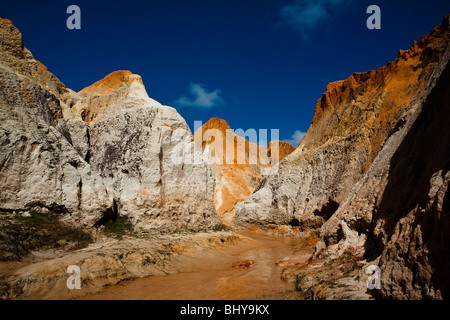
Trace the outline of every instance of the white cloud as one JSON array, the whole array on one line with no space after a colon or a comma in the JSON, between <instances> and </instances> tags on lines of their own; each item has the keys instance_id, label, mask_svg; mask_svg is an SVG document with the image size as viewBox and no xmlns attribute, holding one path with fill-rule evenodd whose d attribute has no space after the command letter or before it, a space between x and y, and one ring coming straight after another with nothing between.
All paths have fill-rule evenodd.
<instances>
[{"instance_id":1,"label":"white cloud","mask_svg":"<svg viewBox=\"0 0 450 320\"><path fill-rule=\"evenodd\" d=\"M295 0L291 5L287 5L281 8L279 13L282 20L284 22L290 26L295 30L301 33L304 40L309 39L309 33L319 25L337 13L339 9L354 2L354 0Z\"/></svg>"},{"instance_id":2,"label":"white cloud","mask_svg":"<svg viewBox=\"0 0 450 320\"><path fill-rule=\"evenodd\" d=\"M213 91L208 92L204 85L199 83L191 83L189 89L190 96L183 95L178 99L174 102L175 105L185 107L210 108L220 105L226 104L221 96L221 90L217 89Z\"/></svg>"},{"instance_id":3,"label":"white cloud","mask_svg":"<svg viewBox=\"0 0 450 320\"><path fill-rule=\"evenodd\" d=\"M284 141L289 143L295 147L297 147L300 142L303 138L305 136L306 132L303 132L299 130L296 130L292 136L291 139L284 140Z\"/></svg>"}]
</instances>

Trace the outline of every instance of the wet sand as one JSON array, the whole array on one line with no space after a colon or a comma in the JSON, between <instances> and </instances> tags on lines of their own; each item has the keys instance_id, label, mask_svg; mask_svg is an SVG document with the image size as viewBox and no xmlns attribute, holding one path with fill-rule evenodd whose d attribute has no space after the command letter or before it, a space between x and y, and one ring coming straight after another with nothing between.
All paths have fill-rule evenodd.
<instances>
[{"instance_id":1,"label":"wet sand","mask_svg":"<svg viewBox=\"0 0 450 320\"><path fill-rule=\"evenodd\" d=\"M280 278L283 267L276 263L283 258L294 255L298 258L303 256L305 260L311 255L312 247L305 247L303 239L292 237L282 238L254 232L240 233L254 241L241 242L235 245L217 249L206 250L192 255L183 256L176 263L179 273L152 277L127 281L104 289L100 293L81 298L96 300L102 299L123 300L133 299L140 300L241 300L266 299L298 299L299 295L295 292L293 284L287 283Z\"/></svg>"}]
</instances>

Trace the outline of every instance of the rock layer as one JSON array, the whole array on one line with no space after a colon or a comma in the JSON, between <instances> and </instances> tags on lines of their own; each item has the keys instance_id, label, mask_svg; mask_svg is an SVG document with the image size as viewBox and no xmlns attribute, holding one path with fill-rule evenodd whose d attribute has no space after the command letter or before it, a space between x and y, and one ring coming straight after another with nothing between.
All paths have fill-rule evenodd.
<instances>
[{"instance_id":1,"label":"rock layer","mask_svg":"<svg viewBox=\"0 0 450 320\"><path fill-rule=\"evenodd\" d=\"M214 209L213 196L215 181L210 168L202 161L189 163L178 158L175 151L190 149L195 153L193 138L183 118L172 108L164 106L149 98L145 90L141 77L128 71L118 71L78 93L66 88L43 64L36 62L30 52L24 47L20 33L9 20L0 19L0 120L2 124L0 131L0 179L3 191L0 197L0 208L7 210L27 210L31 208L66 213L68 218L88 226L99 225L120 215L128 216L136 228L149 231L173 231L188 230L197 231L219 227L221 223Z\"/></svg>"},{"instance_id":2,"label":"rock layer","mask_svg":"<svg viewBox=\"0 0 450 320\"><path fill-rule=\"evenodd\" d=\"M234 134L226 121L218 118L213 118L206 123L195 133L194 137L197 148L202 151L203 157L211 167L216 178L215 197L215 205L217 212L221 215L228 213L232 213L236 204L246 199L259 186L265 175L265 169L270 169L270 162L266 150L262 147L248 141L244 138Z\"/></svg>"},{"instance_id":3,"label":"rock layer","mask_svg":"<svg viewBox=\"0 0 450 320\"><path fill-rule=\"evenodd\" d=\"M341 208L336 213L321 229L320 240L316 248L315 258L339 256L345 251L350 252L358 251L381 268L381 290L372 292L378 297L396 299L445 299L449 297L450 243L449 233L450 229L449 183L450 179L450 137L446 125L450 119L450 96L448 88L450 83L450 45L443 59L432 77L428 86L416 102L412 114L405 125L389 139L369 170L352 191Z\"/></svg>"},{"instance_id":4,"label":"rock layer","mask_svg":"<svg viewBox=\"0 0 450 320\"><path fill-rule=\"evenodd\" d=\"M422 92L440 62L448 43L449 35L447 24L443 23L419 41L414 43L409 50L400 52L396 60L374 71L353 74L347 80L335 82L328 85L326 91L317 103L313 120L310 128L295 151L281 162L278 174L268 177L258 191L236 207L236 223L241 224L287 224L298 225L304 228L317 228L330 218L344 201L351 190L369 168L389 137L403 126L408 117L408 112L411 108L411 103Z\"/></svg>"},{"instance_id":5,"label":"rock layer","mask_svg":"<svg viewBox=\"0 0 450 320\"><path fill-rule=\"evenodd\" d=\"M379 265L381 272L381 289L369 292L376 297L388 299L445 299L449 298L450 208L449 204L450 158L450 136L445 126L449 121L450 48L449 44L450 14L441 24L406 51L400 51L398 58L387 66L364 74L354 74L349 79L330 84L322 98L318 101L311 127L295 152L280 164L279 174L267 179L262 187L237 208L236 221L240 223L257 223L296 224L302 227L322 227L313 260L325 259L335 261L349 255L365 260L365 264ZM314 263L310 270L302 266L302 275L314 272Z\"/></svg>"}]
</instances>

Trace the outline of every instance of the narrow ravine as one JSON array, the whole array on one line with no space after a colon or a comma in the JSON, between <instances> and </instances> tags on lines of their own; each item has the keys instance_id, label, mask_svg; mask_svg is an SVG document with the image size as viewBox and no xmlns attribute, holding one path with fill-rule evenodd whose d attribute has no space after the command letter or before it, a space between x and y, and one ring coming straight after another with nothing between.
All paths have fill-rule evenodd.
<instances>
[{"instance_id":1,"label":"narrow ravine","mask_svg":"<svg viewBox=\"0 0 450 320\"><path fill-rule=\"evenodd\" d=\"M237 245L203 251L190 256L184 256L176 262L179 273L133 280L109 287L96 294L83 297L83 299L102 299L183 300L200 300L207 299L211 300L260 299L300 299L300 295L295 292L293 283L287 283L280 278L283 268L278 262L286 257L293 256L306 259L310 256L312 248L304 245L304 239L292 237L279 237L253 232L246 232L241 234L254 240L237 244Z\"/></svg>"}]
</instances>

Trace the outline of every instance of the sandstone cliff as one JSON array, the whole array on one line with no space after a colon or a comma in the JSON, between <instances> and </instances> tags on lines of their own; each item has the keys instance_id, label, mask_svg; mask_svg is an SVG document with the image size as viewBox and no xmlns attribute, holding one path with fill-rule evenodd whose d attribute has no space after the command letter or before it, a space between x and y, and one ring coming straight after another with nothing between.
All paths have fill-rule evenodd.
<instances>
[{"instance_id":1,"label":"sandstone cliff","mask_svg":"<svg viewBox=\"0 0 450 320\"><path fill-rule=\"evenodd\" d=\"M231 223L233 217L235 205L244 200L253 193L263 179L264 175L263 169L270 167L266 151L263 147L256 145L233 133L230 127L226 121L218 118L213 118L206 123L195 133L194 138L198 150L201 150L203 157L211 167L216 179L214 199L216 210L223 218L226 223Z\"/></svg>"},{"instance_id":2,"label":"sandstone cliff","mask_svg":"<svg viewBox=\"0 0 450 320\"><path fill-rule=\"evenodd\" d=\"M315 258L334 257L347 253L356 254L365 258L372 264L377 264L381 269L381 290L372 292L375 296L393 299L448 299L450 285L449 281L450 273L450 204L450 135L446 126L450 120L450 45L426 87L411 108L411 113L402 127L390 137L366 174L355 186L343 204L331 218L323 226L320 233L320 240L316 248Z\"/></svg>"},{"instance_id":3,"label":"sandstone cliff","mask_svg":"<svg viewBox=\"0 0 450 320\"><path fill-rule=\"evenodd\" d=\"M72 212L72 219L88 224L93 224L111 204L112 200L108 196L98 175L94 174L89 165L81 159L71 144L71 138L65 123L57 95L64 90L64 86L58 84L54 78L48 77L44 67L36 62L30 52L23 46L21 34L9 20L0 19L0 81L2 90L0 92L0 120L2 124L0 131L0 143L2 147L0 153L0 178L2 189L0 200L0 208L9 210L36 209L55 211L63 213Z\"/></svg>"},{"instance_id":4,"label":"sandstone cliff","mask_svg":"<svg viewBox=\"0 0 450 320\"><path fill-rule=\"evenodd\" d=\"M271 170L274 166L296 149L287 142L274 141L270 142L267 151L263 147L249 141L233 132L229 125L225 120L217 118L212 118L200 128L196 131L194 137L197 148L202 151L203 157L211 167L216 178L216 183L214 199L217 212L221 215L224 221L228 224L233 222L235 210L235 206L245 200L256 190L267 175L272 173Z\"/></svg>"},{"instance_id":5,"label":"sandstone cliff","mask_svg":"<svg viewBox=\"0 0 450 320\"><path fill-rule=\"evenodd\" d=\"M445 299L449 297L450 212L448 187L450 179L450 138L446 125L450 119L450 100L449 91L450 77L449 14L443 22L406 51L400 51L398 58L385 67L363 74L354 74L349 79L330 84L322 98L318 101L311 127L297 149L281 163L278 175L267 178L263 187L237 208L236 221L242 223L258 223L295 224L302 228L321 227L318 244L310 266L297 266L299 287L306 288L309 293L331 292L318 277L318 270L326 266L321 261L326 258L328 266L334 265L345 271L345 264L351 261L358 271L339 284L346 288L351 283L361 288L362 265L378 265L381 269L381 288L370 292L374 297L394 299Z\"/></svg>"},{"instance_id":6,"label":"sandstone cliff","mask_svg":"<svg viewBox=\"0 0 450 320\"><path fill-rule=\"evenodd\" d=\"M196 150L191 133L183 118L172 108L162 105L148 97L140 77L128 71L117 71L77 93L67 88L40 63L35 61L32 55L23 45L21 34L9 20L0 19L0 120L2 124L0 131L0 178L2 189L0 197L0 208L8 210L49 210L65 214L68 219L88 226L99 225L120 215L129 217L136 228L149 231L203 230L218 227L221 223L214 209L213 196L215 181L210 168L202 161L189 163L176 156L176 150Z\"/></svg>"},{"instance_id":7,"label":"sandstone cliff","mask_svg":"<svg viewBox=\"0 0 450 320\"><path fill-rule=\"evenodd\" d=\"M295 151L281 162L278 174L269 176L259 190L236 208L236 222L240 224L287 224L298 225L303 228L318 228L333 215L346 198L350 191L367 171L389 137L403 126L409 115L412 104L426 86L441 60L450 38L446 21L405 51L400 51L397 59L386 66L370 72L353 74L348 79L329 84L322 98L318 100L313 121L309 130Z\"/></svg>"}]
</instances>

